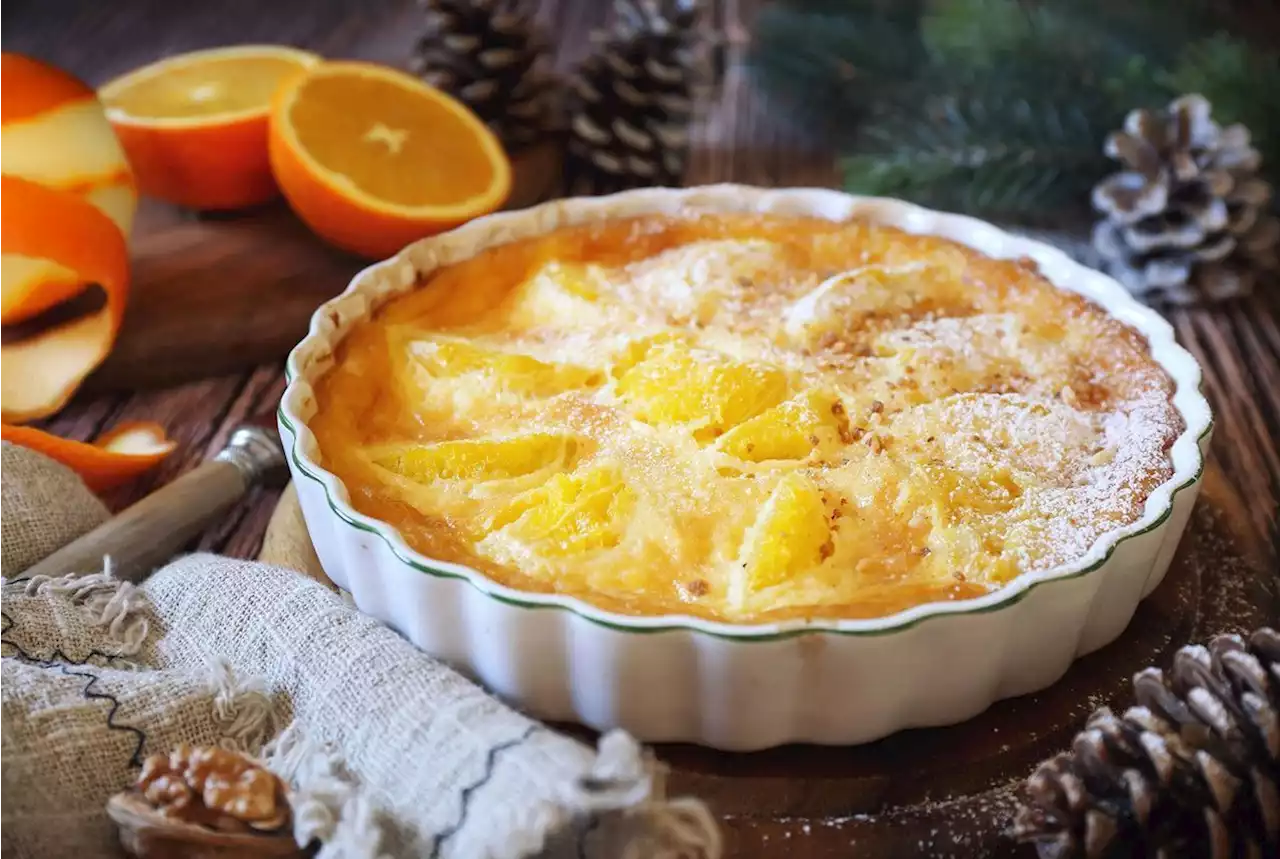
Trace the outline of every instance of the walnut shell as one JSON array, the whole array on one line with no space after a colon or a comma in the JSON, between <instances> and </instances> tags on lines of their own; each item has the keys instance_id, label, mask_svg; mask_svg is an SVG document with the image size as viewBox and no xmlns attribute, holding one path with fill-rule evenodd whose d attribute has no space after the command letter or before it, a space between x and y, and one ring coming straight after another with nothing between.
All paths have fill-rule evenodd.
<instances>
[{"instance_id":1,"label":"walnut shell","mask_svg":"<svg viewBox=\"0 0 1280 859\"><path fill-rule=\"evenodd\" d=\"M155 754L146 759L135 787L149 803L168 817L192 823L206 825L221 831L276 831L288 825L290 814L286 788L281 780L258 762L237 753L217 747L191 747L182 743L167 755Z\"/></svg>"},{"instance_id":2,"label":"walnut shell","mask_svg":"<svg viewBox=\"0 0 1280 859\"><path fill-rule=\"evenodd\" d=\"M114 795L107 803L107 813L119 827L121 844L127 853L140 859L212 859L216 857L239 857L246 859L257 857L303 857L310 854L297 846L290 831L257 832L246 827L244 832L221 831L167 816L148 801L140 791L130 789Z\"/></svg>"}]
</instances>

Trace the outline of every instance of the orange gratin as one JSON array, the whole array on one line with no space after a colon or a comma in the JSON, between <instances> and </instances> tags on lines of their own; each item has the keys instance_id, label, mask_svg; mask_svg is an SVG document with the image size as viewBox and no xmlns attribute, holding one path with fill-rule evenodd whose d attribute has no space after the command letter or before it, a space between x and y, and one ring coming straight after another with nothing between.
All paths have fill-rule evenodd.
<instances>
[{"instance_id":1,"label":"orange gratin","mask_svg":"<svg viewBox=\"0 0 1280 859\"><path fill-rule=\"evenodd\" d=\"M876 618L920 603L977 597L1020 574L1077 560L1104 534L1139 518L1148 494L1173 473L1166 451L1181 429L1169 378L1151 357L1142 337L1077 295L1054 288L1029 263L993 259L953 242L866 223L774 216L718 216L618 219L513 242L443 268L351 329L317 388L318 412L311 422L325 466L345 483L355 509L392 525L424 556L468 565L513 588L568 593L609 610L638 615L687 614L738 624L786 618Z\"/></svg>"}]
</instances>

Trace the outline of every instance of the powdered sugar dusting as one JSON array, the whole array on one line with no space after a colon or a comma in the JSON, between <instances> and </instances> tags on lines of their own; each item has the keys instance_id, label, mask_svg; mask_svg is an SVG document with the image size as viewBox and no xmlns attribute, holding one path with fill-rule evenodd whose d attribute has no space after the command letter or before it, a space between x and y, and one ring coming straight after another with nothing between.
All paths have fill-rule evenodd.
<instances>
[{"instance_id":1,"label":"powdered sugar dusting","mask_svg":"<svg viewBox=\"0 0 1280 859\"><path fill-rule=\"evenodd\" d=\"M1103 445L1068 486L1048 487L1034 496L1031 508L1037 518L1027 526L1039 532L1041 553L1023 558L1026 569L1044 569L1074 560L1089 551L1097 540L1111 530L1138 518L1151 491L1173 473L1166 451L1179 427L1164 390L1152 390L1147 397L1120 405L1102 417Z\"/></svg>"}]
</instances>

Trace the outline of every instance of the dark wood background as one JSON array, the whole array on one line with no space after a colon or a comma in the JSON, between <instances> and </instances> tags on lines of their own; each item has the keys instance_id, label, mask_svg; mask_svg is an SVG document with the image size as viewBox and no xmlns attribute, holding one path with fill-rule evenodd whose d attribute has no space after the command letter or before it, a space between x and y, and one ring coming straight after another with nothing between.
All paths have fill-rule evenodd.
<instances>
[{"instance_id":1,"label":"dark wood background","mask_svg":"<svg viewBox=\"0 0 1280 859\"><path fill-rule=\"evenodd\" d=\"M1171 312L1180 340L1200 359L1218 422L1204 504L1166 587L1144 606L1123 644L1090 658L1050 692L1003 705L963 728L906 734L861 750L781 752L755 756L720 756L695 750L668 750L677 770L673 785L710 797L725 823L732 855L974 855L1008 848L1004 841L977 835L1007 817L1011 797L993 788L1063 744L1092 706L1112 699L1134 669L1164 656L1176 644L1221 628L1274 619L1274 548L1280 476L1280 284L1272 281L1259 296L1227 306ZM133 291L126 325L112 358L65 410L44 424L54 432L86 440L125 420L158 420L178 440L181 449L156 471L108 499L117 508L137 499L219 450L237 423L273 412L283 388L282 354L301 332L310 308L342 289L363 263L326 248L278 206L230 216L204 217L143 200L133 241ZM166 54L231 43L268 42L295 44L329 55L405 64L419 28L419 12L410 0L250 0L196 3L167 0L9 0L4 9L3 47L53 62L96 84ZM741 60L758 0L714 0L711 25L728 34L727 79L697 125L688 184L731 181L771 186L836 184L830 153L782 120L753 89ZM609 16L605 0L545 0L539 14L557 39L557 66L566 70L588 50L587 34ZM255 555L279 490L263 489L200 539L199 547L242 557ZM1280 3L1239 0L1240 26L1256 39L1280 36ZM1206 559L1228 558L1207 574Z\"/></svg>"}]
</instances>

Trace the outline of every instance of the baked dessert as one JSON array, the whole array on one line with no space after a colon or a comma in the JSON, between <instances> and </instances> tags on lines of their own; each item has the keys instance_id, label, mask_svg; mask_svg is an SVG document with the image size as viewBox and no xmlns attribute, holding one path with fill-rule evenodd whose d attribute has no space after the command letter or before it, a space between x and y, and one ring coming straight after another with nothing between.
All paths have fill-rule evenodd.
<instances>
[{"instance_id":1,"label":"baked dessert","mask_svg":"<svg viewBox=\"0 0 1280 859\"><path fill-rule=\"evenodd\" d=\"M1167 450L1183 429L1170 380L1139 335L1079 295L1054 288L1029 263L994 259L954 242L866 222L771 215L708 214L699 216L654 215L573 226L495 247L442 269L352 326L334 352L334 366L315 383L316 411L309 421L323 466L343 481L354 509L392 525L420 554L465 565L516 589L569 594L612 612L634 615L689 615L744 625L790 618L878 618L917 604L979 597L1024 572L1044 570L1081 558L1100 536L1140 518L1147 496L1174 473Z\"/></svg>"}]
</instances>

